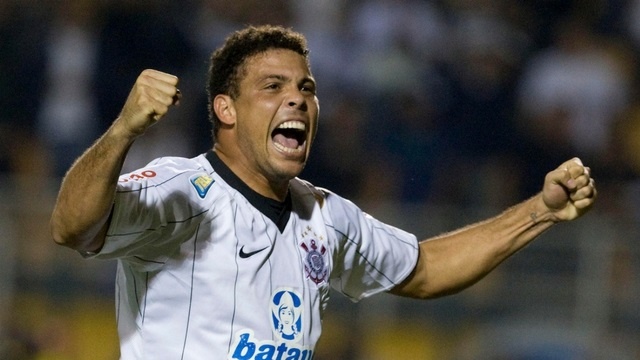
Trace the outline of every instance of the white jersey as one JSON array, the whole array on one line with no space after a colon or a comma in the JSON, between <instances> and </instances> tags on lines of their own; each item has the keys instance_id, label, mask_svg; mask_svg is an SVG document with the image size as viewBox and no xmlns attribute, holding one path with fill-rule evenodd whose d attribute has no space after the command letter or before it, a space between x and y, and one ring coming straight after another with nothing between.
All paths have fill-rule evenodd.
<instances>
[{"instance_id":1,"label":"white jersey","mask_svg":"<svg viewBox=\"0 0 640 360\"><path fill-rule=\"evenodd\" d=\"M144 168L121 176L105 244L95 258L118 259L116 286L117 319L122 359L289 359L310 360L321 333L322 315L329 298L330 286L355 301L390 288L404 280L414 268L419 253L416 236L375 220L345 199L298 179L291 181L288 207L253 192L232 173L212 152L190 159L171 157L157 159Z\"/></svg>"}]
</instances>

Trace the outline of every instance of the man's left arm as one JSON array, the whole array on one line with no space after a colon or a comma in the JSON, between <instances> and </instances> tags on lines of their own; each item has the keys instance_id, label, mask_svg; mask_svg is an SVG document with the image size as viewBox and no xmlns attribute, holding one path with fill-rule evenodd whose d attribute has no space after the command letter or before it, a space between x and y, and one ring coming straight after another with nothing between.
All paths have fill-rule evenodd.
<instances>
[{"instance_id":1,"label":"man's left arm","mask_svg":"<svg viewBox=\"0 0 640 360\"><path fill-rule=\"evenodd\" d=\"M573 220L581 216L591 208L597 195L594 181L590 175L590 169L584 166L577 157L566 162L546 175L542 191L535 196L509 209L495 217L434 238L421 240L419 258L415 269L405 281L390 291L397 295L420 298L432 298L455 293L468 287L480 280L506 259L525 246L556 223Z\"/></svg>"}]
</instances>

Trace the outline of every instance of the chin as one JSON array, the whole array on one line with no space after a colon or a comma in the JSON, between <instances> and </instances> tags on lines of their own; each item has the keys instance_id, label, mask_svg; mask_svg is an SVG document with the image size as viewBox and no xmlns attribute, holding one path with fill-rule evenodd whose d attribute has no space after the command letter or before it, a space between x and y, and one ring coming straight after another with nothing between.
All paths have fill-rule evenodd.
<instances>
[{"instance_id":1,"label":"chin","mask_svg":"<svg viewBox=\"0 0 640 360\"><path fill-rule=\"evenodd\" d=\"M278 174L280 178L288 180L290 180L300 175L305 166L305 163L298 163L294 165L290 164L279 168Z\"/></svg>"}]
</instances>

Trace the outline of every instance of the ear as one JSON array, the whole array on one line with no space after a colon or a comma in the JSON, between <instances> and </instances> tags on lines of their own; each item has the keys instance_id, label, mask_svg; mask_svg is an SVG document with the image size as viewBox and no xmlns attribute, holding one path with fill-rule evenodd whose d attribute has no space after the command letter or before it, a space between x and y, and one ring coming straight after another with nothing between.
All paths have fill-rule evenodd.
<instances>
[{"instance_id":1,"label":"ear","mask_svg":"<svg viewBox=\"0 0 640 360\"><path fill-rule=\"evenodd\" d=\"M222 123L228 125L233 125L236 120L236 113L233 100L230 96L222 94L218 94L214 99L212 104L213 110Z\"/></svg>"}]
</instances>

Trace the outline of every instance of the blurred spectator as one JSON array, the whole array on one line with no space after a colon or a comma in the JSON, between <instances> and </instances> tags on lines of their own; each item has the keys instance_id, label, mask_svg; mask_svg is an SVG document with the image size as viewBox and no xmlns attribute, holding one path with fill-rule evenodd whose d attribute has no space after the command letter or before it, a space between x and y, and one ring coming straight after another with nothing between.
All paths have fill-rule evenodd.
<instances>
[{"instance_id":1,"label":"blurred spectator","mask_svg":"<svg viewBox=\"0 0 640 360\"><path fill-rule=\"evenodd\" d=\"M39 109L38 120L38 134L44 142L53 161L53 175L61 178L72 163L93 141L98 133L99 124L95 98L93 81L96 70L96 36L95 32L97 4L94 0L66 1L55 2L52 12L52 23L48 32L46 51L45 88L43 98L43 103Z\"/></svg>"},{"instance_id":2,"label":"blurred spectator","mask_svg":"<svg viewBox=\"0 0 640 360\"><path fill-rule=\"evenodd\" d=\"M519 174L520 161L513 149L520 142L521 135L516 129L513 116L515 105L514 90L524 58L531 49L532 39L506 19L505 11L515 11L515 3L508 6L502 1L452 1L449 15L451 48L445 66L447 82L444 118L447 123L442 125L442 136L447 144L446 151L441 155L443 167L434 172L440 175L435 186L433 202L502 207L522 197Z\"/></svg>"},{"instance_id":3,"label":"blurred spectator","mask_svg":"<svg viewBox=\"0 0 640 360\"><path fill-rule=\"evenodd\" d=\"M429 81L435 74L434 64L443 58L447 51L447 26L439 9L429 2L410 0L397 1L383 0L366 0L355 6L350 20L354 35L350 51L354 53L356 64L350 68L354 80L361 90L373 95L388 94L398 91L417 93L428 91Z\"/></svg>"},{"instance_id":4,"label":"blurred spectator","mask_svg":"<svg viewBox=\"0 0 640 360\"><path fill-rule=\"evenodd\" d=\"M442 134L442 126L446 126L441 119L441 114L438 110L436 98L432 93L436 89L417 92L407 90L391 92L368 97L368 115L369 121L365 129L364 145L374 161L363 165L364 170L374 170L367 174L370 191L363 193L378 201L385 188L389 190L398 187L394 192L396 196L385 200L398 200L411 203L420 203L429 200L435 175L440 168L439 164L446 160L446 146Z\"/></svg>"},{"instance_id":5,"label":"blurred spectator","mask_svg":"<svg viewBox=\"0 0 640 360\"><path fill-rule=\"evenodd\" d=\"M374 56L393 51L395 45L399 44L407 49L408 53L414 58L429 61L435 61L442 58L446 53L448 41L446 20L442 11L435 3L416 0L403 0L399 1L387 0L366 0L352 5L351 26L358 42L356 43L364 52L364 57Z\"/></svg>"},{"instance_id":6,"label":"blurred spectator","mask_svg":"<svg viewBox=\"0 0 640 360\"><path fill-rule=\"evenodd\" d=\"M313 54L312 69L314 76L319 82L319 96L322 101L322 107L331 106L335 100L339 103L344 94L340 89L352 83L351 70L355 67L354 56L351 50L355 41L352 28L349 22L349 2L345 0L321 0L308 2L292 0L288 2L291 9L291 23L296 30L306 35L310 52Z\"/></svg>"},{"instance_id":7,"label":"blurred spectator","mask_svg":"<svg viewBox=\"0 0 640 360\"><path fill-rule=\"evenodd\" d=\"M581 18L572 17L556 25L553 46L534 55L527 65L517 91L519 104L518 112L519 126L528 136L520 148L527 165L527 179L536 174L539 169L551 166L559 159L568 156L579 156L595 169L607 167L607 154L612 145L611 141L616 122L628 107L632 89L632 78L629 53L614 40L593 32L590 23ZM529 189L533 189L534 184L528 184ZM535 160L528 154L536 154Z\"/></svg>"},{"instance_id":8,"label":"blurred spectator","mask_svg":"<svg viewBox=\"0 0 640 360\"><path fill-rule=\"evenodd\" d=\"M349 88L364 98L367 122L363 127L364 135L362 142L372 160L360 165L362 179L359 198L380 201L401 200L416 203L427 201L436 159L441 149L438 128L440 124L441 104L437 86L442 81L437 69L437 64L444 59L446 52L447 31L445 19L434 3L411 0L396 1L382 0L369 0L350 5L349 19L351 42L349 49L350 66L337 68L351 83Z\"/></svg>"},{"instance_id":9,"label":"blurred spectator","mask_svg":"<svg viewBox=\"0 0 640 360\"><path fill-rule=\"evenodd\" d=\"M290 26L292 17L291 11L286 0L272 0L268 1L250 0L227 1L223 0L194 0L191 7L185 9L182 3L176 13L189 14L184 20L188 23L176 24L189 31L188 36L207 60L211 52L221 44L227 34L247 24L253 25L268 24Z\"/></svg>"},{"instance_id":10,"label":"blurred spectator","mask_svg":"<svg viewBox=\"0 0 640 360\"><path fill-rule=\"evenodd\" d=\"M457 156L478 157L485 157L508 152L518 140L513 121L514 99L513 92L524 57L529 50L530 40L527 36L511 26L498 15L478 6L470 6L457 12L452 22L452 37L454 50L447 64L447 74L452 84L446 117L448 123L446 127L447 136L452 143L452 150Z\"/></svg>"},{"instance_id":11,"label":"blurred spectator","mask_svg":"<svg viewBox=\"0 0 640 360\"><path fill-rule=\"evenodd\" d=\"M519 101L523 115L524 126L534 139L546 143L545 148L560 146L569 146L573 153L582 156L585 160L593 163L597 162L599 154L606 150L614 121L627 106L630 94L630 78L624 53L615 51L613 47L604 46L606 40L594 33L589 24L578 18L572 18L557 25L553 46L534 56L528 64L519 89Z\"/></svg>"}]
</instances>

